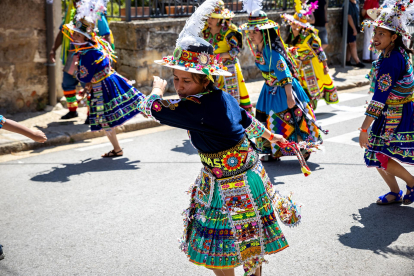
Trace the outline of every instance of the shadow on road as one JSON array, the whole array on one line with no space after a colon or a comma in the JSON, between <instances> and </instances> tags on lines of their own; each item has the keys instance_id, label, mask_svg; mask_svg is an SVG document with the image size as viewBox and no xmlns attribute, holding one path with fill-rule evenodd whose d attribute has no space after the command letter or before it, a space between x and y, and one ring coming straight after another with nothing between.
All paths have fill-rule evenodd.
<instances>
[{"instance_id":1,"label":"shadow on road","mask_svg":"<svg viewBox=\"0 0 414 276\"><path fill-rule=\"evenodd\" d=\"M131 161L127 158L120 158L112 159L110 158L92 159L89 158L80 162L81 163L60 164L59 167L53 167L51 170L38 174L30 179L33 181L42 182L66 182L70 181L70 177L76 175L80 175L84 173L97 172L118 171L135 170L140 169L134 165L141 162L139 160L135 161Z\"/></svg>"},{"instance_id":2,"label":"shadow on road","mask_svg":"<svg viewBox=\"0 0 414 276\"><path fill-rule=\"evenodd\" d=\"M370 250L377 254L382 255L385 257L389 254L398 255L414 260L414 247L411 243L406 246L389 246L398 239L401 234L414 233L414 208L411 206L398 205L382 206L372 203L370 206L360 209L358 214L353 214L353 219L361 223L364 227L356 226L352 226L350 232L339 236L339 241L344 245L352 248ZM412 234L409 242L412 242Z\"/></svg>"},{"instance_id":3,"label":"shadow on road","mask_svg":"<svg viewBox=\"0 0 414 276\"><path fill-rule=\"evenodd\" d=\"M198 154L197 150L193 147L189 139L185 139L187 140L183 140L183 145L181 146L176 146L176 147L171 150L177 152L186 153L187 155L191 155Z\"/></svg>"},{"instance_id":4,"label":"shadow on road","mask_svg":"<svg viewBox=\"0 0 414 276\"><path fill-rule=\"evenodd\" d=\"M282 176L302 174L300 164L296 157L281 157L281 161L273 162L262 162L270 179L273 183L274 186L280 184L284 184L284 182L277 182L277 178ZM320 165L312 162L307 162L308 165L312 172L316 170L323 170Z\"/></svg>"}]
</instances>

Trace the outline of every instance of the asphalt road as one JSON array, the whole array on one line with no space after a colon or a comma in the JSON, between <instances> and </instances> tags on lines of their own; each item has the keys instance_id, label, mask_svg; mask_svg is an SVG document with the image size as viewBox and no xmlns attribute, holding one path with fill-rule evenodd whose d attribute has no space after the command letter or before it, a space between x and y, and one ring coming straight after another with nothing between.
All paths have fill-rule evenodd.
<instances>
[{"instance_id":1,"label":"asphalt road","mask_svg":"<svg viewBox=\"0 0 414 276\"><path fill-rule=\"evenodd\" d=\"M192 147L184 130L161 127L154 129L119 135L126 155L112 160L99 158L100 154L111 149L106 140L101 138L58 148L43 149L30 153L0 157L0 242L4 247L6 258L0 262L0 275L214 275L206 269L191 264L178 248L178 239L182 232L181 212L188 206L189 198L185 192L196 176L201 166L196 152ZM331 133L325 137L325 151L313 154L308 163L313 173L306 179L301 173L297 159L289 156L280 162L264 164L276 188L283 192L294 192L295 199L303 204L303 222L296 228L282 227L290 245L288 249L266 258L270 262L264 266L263 276L274 275L389 275L414 276L414 206L377 206L374 201L388 190L375 169L367 169L363 162L363 152L357 144L358 128L362 124L365 102L371 98L364 90L340 95L341 104L330 106L319 104L316 115ZM242 275L242 268L236 268L237 275ZM408 167L413 174L414 167Z\"/></svg>"}]
</instances>

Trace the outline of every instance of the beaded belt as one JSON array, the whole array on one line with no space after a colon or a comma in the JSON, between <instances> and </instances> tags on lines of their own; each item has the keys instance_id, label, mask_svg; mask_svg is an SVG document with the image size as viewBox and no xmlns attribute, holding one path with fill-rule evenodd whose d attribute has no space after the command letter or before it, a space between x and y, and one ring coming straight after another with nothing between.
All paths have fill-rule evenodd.
<instances>
[{"instance_id":1,"label":"beaded belt","mask_svg":"<svg viewBox=\"0 0 414 276\"><path fill-rule=\"evenodd\" d=\"M398 105L403 104L414 101L413 94L412 94L408 96L407 97L400 100L393 100L387 99L386 104L389 105Z\"/></svg>"},{"instance_id":2,"label":"beaded belt","mask_svg":"<svg viewBox=\"0 0 414 276\"><path fill-rule=\"evenodd\" d=\"M225 178L240 174L250 169L257 163L258 159L258 154L249 141L245 136L237 145L227 150L216 153L205 153L199 152L200 159L203 164L205 169L210 172L218 179Z\"/></svg>"},{"instance_id":3,"label":"beaded belt","mask_svg":"<svg viewBox=\"0 0 414 276\"><path fill-rule=\"evenodd\" d=\"M107 66L102 70L94 74L94 75L91 81L93 83L98 83L103 80L112 75L112 74L116 72L109 66Z\"/></svg>"},{"instance_id":4,"label":"beaded belt","mask_svg":"<svg viewBox=\"0 0 414 276\"><path fill-rule=\"evenodd\" d=\"M274 87L279 86L284 86L288 83L291 83L293 78L287 77L281 80L278 80L276 76L272 75L272 72L263 72L262 70L262 75L265 80L265 83L270 86Z\"/></svg>"}]
</instances>

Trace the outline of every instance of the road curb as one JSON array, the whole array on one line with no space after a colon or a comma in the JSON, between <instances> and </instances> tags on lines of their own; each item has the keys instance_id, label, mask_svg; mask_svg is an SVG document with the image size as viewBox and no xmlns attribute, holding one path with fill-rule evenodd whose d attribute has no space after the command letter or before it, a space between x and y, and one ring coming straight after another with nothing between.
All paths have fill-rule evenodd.
<instances>
[{"instance_id":1,"label":"road curb","mask_svg":"<svg viewBox=\"0 0 414 276\"><path fill-rule=\"evenodd\" d=\"M103 131L96 132L86 131L88 132L83 132L71 134L67 133L62 133L58 134L54 137L48 137L47 142L43 143L37 143L30 140L24 141L15 142L1 146L0 147L0 155L10 154L10 153L23 151L34 150L41 148L62 145L94 138L101 137L105 135ZM156 127L161 126L159 123L149 119L137 122L127 123L117 128L117 133L123 133ZM338 91L343 90L364 86L369 84L369 80L366 81L356 82L344 85L337 85L336 87ZM258 100L252 102L252 104L255 108L257 101Z\"/></svg>"},{"instance_id":2,"label":"road curb","mask_svg":"<svg viewBox=\"0 0 414 276\"><path fill-rule=\"evenodd\" d=\"M44 143L38 143L30 140L26 141L22 141L10 143L0 147L0 155L10 154L12 153L31 150L35 150L40 148L56 146L72 143L85 140L104 136L105 135L103 131L98 131L94 132L88 131L86 132L70 134L62 134L55 137L48 137L48 140ZM132 123L128 123L118 127L117 129L117 133L122 133L157 127L162 125L157 122L149 119L148 120Z\"/></svg>"}]
</instances>

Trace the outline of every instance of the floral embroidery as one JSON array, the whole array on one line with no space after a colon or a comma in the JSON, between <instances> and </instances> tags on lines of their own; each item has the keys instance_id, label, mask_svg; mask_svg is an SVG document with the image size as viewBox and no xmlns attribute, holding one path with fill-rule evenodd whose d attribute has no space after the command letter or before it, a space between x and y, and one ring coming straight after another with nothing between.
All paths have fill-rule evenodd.
<instances>
[{"instance_id":1,"label":"floral embroidery","mask_svg":"<svg viewBox=\"0 0 414 276\"><path fill-rule=\"evenodd\" d=\"M265 129L264 125L259 122L256 118L252 117L252 115L247 112L246 111L247 116L252 119L252 121L250 125L245 129L246 134L247 134L249 139L257 138L262 136L265 130Z\"/></svg>"},{"instance_id":2,"label":"floral embroidery","mask_svg":"<svg viewBox=\"0 0 414 276\"><path fill-rule=\"evenodd\" d=\"M222 170L218 168L213 168L212 171L217 177L217 178L221 178L223 174Z\"/></svg>"},{"instance_id":3,"label":"floral embroidery","mask_svg":"<svg viewBox=\"0 0 414 276\"><path fill-rule=\"evenodd\" d=\"M82 65L79 67L79 71L78 71L80 75L80 78L84 78L88 75L88 71L86 67Z\"/></svg>"},{"instance_id":4,"label":"floral embroidery","mask_svg":"<svg viewBox=\"0 0 414 276\"><path fill-rule=\"evenodd\" d=\"M92 82L94 83L99 82L113 74L114 72L111 68L110 66L105 66L104 69L94 74L94 75L91 81Z\"/></svg>"},{"instance_id":5,"label":"floral embroidery","mask_svg":"<svg viewBox=\"0 0 414 276\"><path fill-rule=\"evenodd\" d=\"M256 58L255 62L261 64L261 65L265 65L266 63L263 57L263 53L257 50L256 53L255 59Z\"/></svg>"},{"instance_id":6,"label":"floral embroidery","mask_svg":"<svg viewBox=\"0 0 414 276\"><path fill-rule=\"evenodd\" d=\"M231 153L229 152L225 155L223 157L222 163L227 170L230 171L234 171L238 169L243 165L242 161L242 157L241 154L235 151Z\"/></svg>"},{"instance_id":7,"label":"floral embroidery","mask_svg":"<svg viewBox=\"0 0 414 276\"><path fill-rule=\"evenodd\" d=\"M381 114L382 111L385 105L384 103L379 102L372 100L366 110L365 115L370 116L376 119L378 119Z\"/></svg>"},{"instance_id":8,"label":"floral embroidery","mask_svg":"<svg viewBox=\"0 0 414 276\"><path fill-rule=\"evenodd\" d=\"M289 122L291 118L291 114L288 112L286 112L283 119L287 122Z\"/></svg>"},{"instance_id":9,"label":"floral embroidery","mask_svg":"<svg viewBox=\"0 0 414 276\"><path fill-rule=\"evenodd\" d=\"M139 104L138 109L140 111L146 116L149 118L153 119L158 122L152 115L152 107L154 103L161 104L158 102L156 102L156 100L160 100L162 98L158 95L154 94L148 96ZM160 109L161 111L161 107L160 105Z\"/></svg>"},{"instance_id":10,"label":"floral embroidery","mask_svg":"<svg viewBox=\"0 0 414 276\"><path fill-rule=\"evenodd\" d=\"M286 78L285 78L279 81L278 86L284 87L285 85L293 82L292 78L288 77Z\"/></svg>"},{"instance_id":11,"label":"floral embroidery","mask_svg":"<svg viewBox=\"0 0 414 276\"><path fill-rule=\"evenodd\" d=\"M390 75L388 74L384 74L380 76L378 80L378 89L382 91L383 92L387 90L391 87L392 83L392 80Z\"/></svg>"},{"instance_id":12,"label":"floral embroidery","mask_svg":"<svg viewBox=\"0 0 414 276\"><path fill-rule=\"evenodd\" d=\"M300 117L302 114L302 112L300 108L297 108L295 111L295 115L298 117Z\"/></svg>"},{"instance_id":13,"label":"floral embroidery","mask_svg":"<svg viewBox=\"0 0 414 276\"><path fill-rule=\"evenodd\" d=\"M158 102L154 102L152 106L152 109L158 112L161 111L162 108L160 103Z\"/></svg>"},{"instance_id":14,"label":"floral embroidery","mask_svg":"<svg viewBox=\"0 0 414 276\"><path fill-rule=\"evenodd\" d=\"M178 102L179 104L180 100L174 99L170 100L160 100L161 105L170 109L171 110L175 110L176 107L178 107Z\"/></svg>"},{"instance_id":15,"label":"floral embroidery","mask_svg":"<svg viewBox=\"0 0 414 276\"><path fill-rule=\"evenodd\" d=\"M280 72L284 72L285 71L287 66L285 62L283 61L285 60L279 60L277 63L276 67Z\"/></svg>"}]
</instances>

